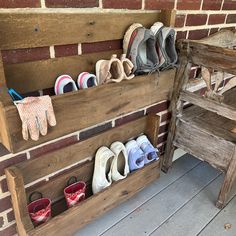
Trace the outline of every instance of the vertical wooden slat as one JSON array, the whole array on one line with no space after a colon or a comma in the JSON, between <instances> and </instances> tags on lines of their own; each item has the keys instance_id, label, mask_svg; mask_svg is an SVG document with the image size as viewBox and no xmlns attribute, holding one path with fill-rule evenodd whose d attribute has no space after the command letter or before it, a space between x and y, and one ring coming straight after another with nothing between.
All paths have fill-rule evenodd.
<instances>
[{"instance_id":1,"label":"vertical wooden slat","mask_svg":"<svg viewBox=\"0 0 236 236\"><path fill-rule=\"evenodd\" d=\"M7 179L8 187L11 194L13 209L14 207L14 212L17 224L17 228L19 236L26 236L28 231L29 231L35 228L34 227L32 223L27 210L27 206L26 193L24 188L24 184L22 175L20 171L17 167L11 167L5 170L5 171Z\"/></svg>"}]
</instances>

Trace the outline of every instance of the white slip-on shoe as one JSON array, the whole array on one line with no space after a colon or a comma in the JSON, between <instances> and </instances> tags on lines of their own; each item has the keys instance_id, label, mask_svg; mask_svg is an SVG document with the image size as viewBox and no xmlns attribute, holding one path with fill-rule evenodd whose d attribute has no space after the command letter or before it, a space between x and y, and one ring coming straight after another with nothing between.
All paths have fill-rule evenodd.
<instances>
[{"instance_id":1,"label":"white slip-on shoe","mask_svg":"<svg viewBox=\"0 0 236 236\"><path fill-rule=\"evenodd\" d=\"M54 89L56 95L63 94L69 92L75 91L79 90L77 89L75 81L68 75L62 75L60 76L59 76L56 80L55 84Z\"/></svg>"},{"instance_id":2,"label":"white slip-on shoe","mask_svg":"<svg viewBox=\"0 0 236 236\"><path fill-rule=\"evenodd\" d=\"M111 175L112 163L115 156L113 152L107 147L105 146L101 146L96 153L95 159L94 174L93 172L92 188L93 194L95 194L99 192L105 188L111 185L112 181Z\"/></svg>"},{"instance_id":3,"label":"white slip-on shoe","mask_svg":"<svg viewBox=\"0 0 236 236\"><path fill-rule=\"evenodd\" d=\"M123 143L116 141L117 142L112 143L110 147L111 151L115 154L112 165L112 180L116 181L126 178L129 172L128 157L127 151Z\"/></svg>"},{"instance_id":4,"label":"white slip-on shoe","mask_svg":"<svg viewBox=\"0 0 236 236\"><path fill-rule=\"evenodd\" d=\"M133 78L134 78L135 74L134 76L133 71L134 66L132 62L127 58L126 59L126 54L122 54L120 60L123 66L124 70L124 78L125 80L129 80Z\"/></svg>"},{"instance_id":5,"label":"white slip-on shoe","mask_svg":"<svg viewBox=\"0 0 236 236\"><path fill-rule=\"evenodd\" d=\"M77 86L78 84L79 89L84 89L92 87L97 86L97 80L95 75L87 72L82 72L78 77L77 82Z\"/></svg>"}]
</instances>

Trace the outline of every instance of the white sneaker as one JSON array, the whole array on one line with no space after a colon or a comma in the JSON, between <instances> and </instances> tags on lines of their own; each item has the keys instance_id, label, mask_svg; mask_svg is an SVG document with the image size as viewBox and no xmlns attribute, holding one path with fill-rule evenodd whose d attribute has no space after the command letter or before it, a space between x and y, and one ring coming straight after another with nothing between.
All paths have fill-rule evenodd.
<instances>
[{"instance_id":1,"label":"white sneaker","mask_svg":"<svg viewBox=\"0 0 236 236\"><path fill-rule=\"evenodd\" d=\"M126 178L129 172L128 157L127 151L123 143L117 141L117 142L112 143L110 147L111 151L115 154L112 165L112 180L116 181Z\"/></svg>"},{"instance_id":2,"label":"white sneaker","mask_svg":"<svg viewBox=\"0 0 236 236\"><path fill-rule=\"evenodd\" d=\"M112 181L111 175L112 163L115 156L113 152L107 147L105 146L101 146L96 153L95 159L95 163L93 176L92 185L92 190L94 194L98 193L99 192L105 188L111 185Z\"/></svg>"}]
</instances>

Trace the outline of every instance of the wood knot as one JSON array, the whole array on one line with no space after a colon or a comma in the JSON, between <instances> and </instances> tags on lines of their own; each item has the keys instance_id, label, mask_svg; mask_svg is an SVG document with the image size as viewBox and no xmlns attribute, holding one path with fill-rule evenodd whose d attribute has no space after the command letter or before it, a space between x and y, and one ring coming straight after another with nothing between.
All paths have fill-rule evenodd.
<instances>
[{"instance_id":1,"label":"wood knot","mask_svg":"<svg viewBox=\"0 0 236 236\"><path fill-rule=\"evenodd\" d=\"M95 25L95 21L91 21L90 20L89 25Z\"/></svg>"}]
</instances>

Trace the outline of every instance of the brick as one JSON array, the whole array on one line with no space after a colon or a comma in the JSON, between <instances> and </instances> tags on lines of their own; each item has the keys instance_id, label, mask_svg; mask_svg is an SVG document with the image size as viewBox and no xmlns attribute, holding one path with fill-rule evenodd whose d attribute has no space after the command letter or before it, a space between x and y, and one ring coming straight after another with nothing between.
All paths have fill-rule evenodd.
<instances>
[{"instance_id":1,"label":"brick","mask_svg":"<svg viewBox=\"0 0 236 236\"><path fill-rule=\"evenodd\" d=\"M0 235L3 236L10 236L17 235L16 226L16 224L14 224L10 226L6 228L4 228L1 232L0 230Z\"/></svg>"},{"instance_id":2,"label":"brick","mask_svg":"<svg viewBox=\"0 0 236 236\"><path fill-rule=\"evenodd\" d=\"M9 223L10 222L14 220L15 220L14 212L12 211L11 211L7 213L7 218Z\"/></svg>"},{"instance_id":3,"label":"brick","mask_svg":"<svg viewBox=\"0 0 236 236\"><path fill-rule=\"evenodd\" d=\"M122 40L109 40L111 41L107 41L92 43L83 43L82 46L82 52L83 54L90 53L100 52L104 51L117 50L122 49Z\"/></svg>"},{"instance_id":4,"label":"brick","mask_svg":"<svg viewBox=\"0 0 236 236\"><path fill-rule=\"evenodd\" d=\"M165 101L161 103L159 103L157 104L148 108L147 109L147 114L152 113L158 113L162 111L164 111L168 109L170 101L169 103L169 101Z\"/></svg>"},{"instance_id":5,"label":"brick","mask_svg":"<svg viewBox=\"0 0 236 236\"><path fill-rule=\"evenodd\" d=\"M3 193L6 192L8 192L8 188L6 179L4 179L0 181L0 186Z\"/></svg>"},{"instance_id":6,"label":"brick","mask_svg":"<svg viewBox=\"0 0 236 236\"><path fill-rule=\"evenodd\" d=\"M206 29L199 29L201 30L197 30L189 31L188 39L192 39L197 40L208 36L208 31L210 30Z\"/></svg>"},{"instance_id":7,"label":"brick","mask_svg":"<svg viewBox=\"0 0 236 236\"><path fill-rule=\"evenodd\" d=\"M98 7L99 5L99 0L66 0L45 0L46 6L46 7L53 8L81 8Z\"/></svg>"},{"instance_id":8,"label":"brick","mask_svg":"<svg viewBox=\"0 0 236 236\"><path fill-rule=\"evenodd\" d=\"M207 21L207 15L205 14L188 14L187 17L186 22L186 26L192 26L205 25Z\"/></svg>"},{"instance_id":9,"label":"brick","mask_svg":"<svg viewBox=\"0 0 236 236\"><path fill-rule=\"evenodd\" d=\"M187 16L183 15L177 15L175 21L175 27L183 27L185 22L185 17Z\"/></svg>"},{"instance_id":10,"label":"brick","mask_svg":"<svg viewBox=\"0 0 236 236\"><path fill-rule=\"evenodd\" d=\"M40 1L41 0L1 0L0 3L0 8L28 8L26 7L34 8L39 7L41 6Z\"/></svg>"},{"instance_id":11,"label":"brick","mask_svg":"<svg viewBox=\"0 0 236 236\"><path fill-rule=\"evenodd\" d=\"M201 0L178 0L177 5L177 9L180 10L200 10L201 2Z\"/></svg>"},{"instance_id":12,"label":"brick","mask_svg":"<svg viewBox=\"0 0 236 236\"><path fill-rule=\"evenodd\" d=\"M176 40L182 39L186 39L187 33L187 31L177 31Z\"/></svg>"},{"instance_id":13,"label":"brick","mask_svg":"<svg viewBox=\"0 0 236 236\"><path fill-rule=\"evenodd\" d=\"M8 196L7 197L0 199L0 212L2 212L12 207L11 200L11 198L12 197Z\"/></svg>"},{"instance_id":14,"label":"brick","mask_svg":"<svg viewBox=\"0 0 236 236\"><path fill-rule=\"evenodd\" d=\"M27 158L26 154L24 153L25 154L20 154L16 156L10 158L0 162L0 175L3 175L4 173L4 169L10 166L14 165L18 163L26 160Z\"/></svg>"},{"instance_id":15,"label":"brick","mask_svg":"<svg viewBox=\"0 0 236 236\"><path fill-rule=\"evenodd\" d=\"M215 15L210 15L209 17L208 24L210 25L217 24L221 24L225 22L225 18L227 16L224 14L213 14Z\"/></svg>"},{"instance_id":16,"label":"brick","mask_svg":"<svg viewBox=\"0 0 236 236\"><path fill-rule=\"evenodd\" d=\"M171 113L169 112L166 113L161 116L161 122L167 121L171 119Z\"/></svg>"},{"instance_id":17,"label":"brick","mask_svg":"<svg viewBox=\"0 0 236 236\"><path fill-rule=\"evenodd\" d=\"M167 9L172 10L174 7L174 2L176 1L172 0L146 0L145 5L145 9L152 10L158 10Z\"/></svg>"},{"instance_id":18,"label":"brick","mask_svg":"<svg viewBox=\"0 0 236 236\"><path fill-rule=\"evenodd\" d=\"M144 116L144 111L142 110L143 111L139 111L123 117L119 118L116 120L115 121L115 126L118 126L134 120L143 116Z\"/></svg>"},{"instance_id":19,"label":"brick","mask_svg":"<svg viewBox=\"0 0 236 236\"><path fill-rule=\"evenodd\" d=\"M112 123L110 122L108 122L106 123L93 128L80 132L80 136L79 134L80 140L86 139L92 136L100 133L112 128Z\"/></svg>"},{"instance_id":20,"label":"brick","mask_svg":"<svg viewBox=\"0 0 236 236\"><path fill-rule=\"evenodd\" d=\"M20 62L34 61L48 59L50 58L49 47L41 47L39 48L20 49L10 50L3 50L2 52L3 62L7 64L22 63Z\"/></svg>"},{"instance_id":21,"label":"brick","mask_svg":"<svg viewBox=\"0 0 236 236\"><path fill-rule=\"evenodd\" d=\"M167 141L167 138L168 134L167 133L163 135L159 137L158 136L157 144L163 143L163 142Z\"/></svg>"},{"instance_id":22,"label":"brick","mask_svg":"<svg viewBox=\"0 0 236 236\"><path fill-rule=\"evenodd\" d=\"M3 217L0 217L0 228L4 225L4 221Z\"/></svg>"},{"instance_id":23,"label":"brick","mask_svg":"<svg viewBox=\"0 0 236 236\"><path fill-rule=\"evenodd\" d=\"M30 152L30 158L36 158L50 152L66 147L73 144L77 143L78 141L77 135L73 135L73 136L68 137L57 141L43 146L32 150Z\"/></svg>"},{"instance_id":24,"label":"brick","mask_svg":"<svg viewBox=\"0 0 236 236\"><path fill-rule=\"evenodd\" d=\"M6 155L10 153L0 142L0 157Z\"/></svg>"},{"instance_id":25,"label":"brick","mask_svg":"<svg viewBox=\"0 0 236 236\"><path fill-rule=\"evenodd\" d=\"M168 131L169 123L166 124L161 126L160 126L159 130L159 134L166 133Z\"/></svg>"},{"instance_id":26,"label":"brick","mask_svg":"<svg viewBox=\"0 0 236 236\"><path fill-rule=\"evenodd\" d=\"M78 44L72 44L68 45L62 45L56 46L54 47L55 51L55 57L62 57L69 56L78 55Z\"/></svg>"},{"instance_id":27,"label":"brick","mask_svg":"<svg viewBox=\"0 0 236 236\"><path fill-rule=\"evenodd\" d=\"M142 5L142 0L124 0L120 1L114 0L104 0L102 1L103 5L103 8L107 8L122 9L141 9Z\"/></svg>"},{"instance_id":28,"label":"brick","mask_svg":"<svg viewBox=\"0 0 236 236\"><path fill-rule=\"evenodd\" d=\"M202 9L205 10L220 10L221 8L222 0L204 0L203 2Z\"/></svg>"},{"instance_id":29,"label":"brick","mask_svg":"<svg viewBox=\"0 0 236 236\"><path fill-rule=\"evenodd\" d=\"M226 23L236 23L236 14L229 14L227 17Z\"/></svg>"},{"instance_id":30,"label":"brick","mask_svg":"<svg viewBox=\"0 0 236 236\"><path fill-rule=\"evenodd\" d=\"M223 5L222 10L235 10L236 8L236 1L234 0L224 0L224 4Z\"/></svg>"},{"instance_id":31,"label":"brick","mask_svg":"<svg viewBox=\"0 0 236 236\"><path fill-rule=\"evenodd\" d=\"M210 31L209 35L211 35L217 32L218 32L219 28L211 28Z\"/></svg>"},{"instance_id":32,"label":"brick","mask_svg":"<svg viewBox=\"0 0 236 236\"><path fill-rule=\"evenodd\" d=\"M223 27L219 29L221 30L235 30L236 28L232 26L233 27Z\"/></svg>"}]
</instances>

